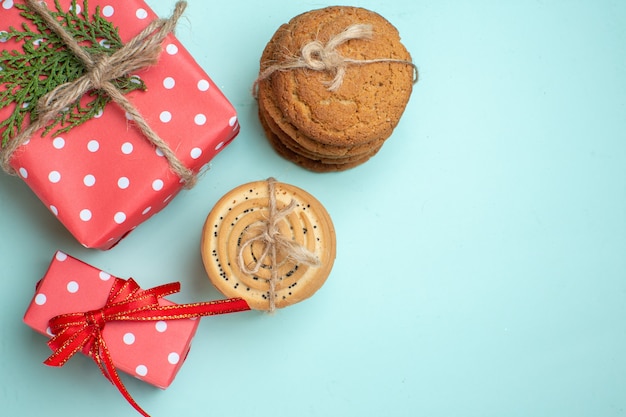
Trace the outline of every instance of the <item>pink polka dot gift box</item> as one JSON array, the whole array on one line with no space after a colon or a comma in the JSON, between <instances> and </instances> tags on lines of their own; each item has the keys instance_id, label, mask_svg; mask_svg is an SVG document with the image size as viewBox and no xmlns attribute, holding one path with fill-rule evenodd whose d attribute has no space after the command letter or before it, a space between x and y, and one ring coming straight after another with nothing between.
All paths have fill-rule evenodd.
<instances>
[{"instance_id":1,"label":"pink polka dot gift box","mask_svg":"<svg viewBox=\"0 0 626 417\"><path fill-rule=\"evenodd\" d=\"M54 352L44 363L53 366L62 366L76 353L81 352L93 358L103 373L138 411L146 415L127 392L118 375L117 370L130 374L148 383L164 389L170 385L186 358L201 317L250 310L248 304L240 298L230 298L221 300L180 305L172 302L163 297L179 291L179 283L172 283L145 290L141 289L132 279L121 279L59 251L54 256L47 271L36 287L34 296L24 316L24 322L33 329L51 338L47 343Z\"/></svg>"},{"instance_id":2,"label":"pink polka dot gift box","mask_svg":"<svg viewBox=\"0 0 626 417\"><path fill-rule=\"evenodd\" d=\"M185 2L178 2L171 17L160 20L142 0L51 1L16 0L3 2L0 13L0 124L2 165L5 170L22 178L46 206L85 247L108 250L136 227L166 206L179 191L194 184L197 173L234 139L240 130L235 109L211 79L172 33L185 7Z\"/></svg>"}]
</instances>

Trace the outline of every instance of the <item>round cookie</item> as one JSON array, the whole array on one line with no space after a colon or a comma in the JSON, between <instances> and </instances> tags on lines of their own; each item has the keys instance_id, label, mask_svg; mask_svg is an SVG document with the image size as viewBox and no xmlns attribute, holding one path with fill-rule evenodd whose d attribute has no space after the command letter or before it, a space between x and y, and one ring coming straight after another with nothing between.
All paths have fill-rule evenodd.
<instances>
[{"instance_id":1,"label":"round cookie","mask_svg":"<svg viewBox=\"0 0 626 417\"><path fill-rule=\"evenodd\" d=\"M275 124L278 129L288 136L303 149L312 153L322 155L328 158L343 158L349 156L363 156L371 153L372 149L381 146L386 138L375 139L370 143L365 143L353 146L336 146L322 143L309 138L296 129L292 124L287 121L275 101L275 95L272 90L270 81L266 79L260 81L257 86L257 96L259 107L263 109L267 121L270 125ZM275 33L264 49L261 59L260 66L261 72L281 58L281 49L277 47L281 39L290 28L286 25L282 25ZM276 128L271 130L276 132Z\"/></svg>"},{"instance_id":2,"label":"round cookie","mask_svg":"<svg viewBox=\"0 0 626 417\"><path fill-rule=\"evenodd\" d=\"M348 65L343 82L336 91L329 91L324 83L333 78L333 74L301 68L274 72L271 77L272 90L276 95L276 103L287 120L304 135L321 143L337 146L353 146L367 143L377 139L389 137L397 124L409 100L414 80L414 67L406 63L392 62L378 62L362 65ZM352 39L338 46L337 52L347 58L358 60L394 59L411 61L410 55L401 42L397 29L379 14L362 8L345 6L334 6L308 12L294 17L288 24L289 30L284 30L275 46L277 52L274 57L278 64L287 60L289 55L298 55L303 46L313 41L319 41L323 44L355 23L371 24L373 28L372 39Z\"/></svg>"},{"instance_id":3,"label":"round cookie","mask_svg":"<svg viewBox=\"0 0 626 417\"><path fill-rule=\"evenodd\" d=\"M331 172L342 171L362 164L374 155L382 147L382 142L360 147L354 151L360 151L352 156L353 149L335 147L319 144L310 146L309 149L300 147L298 142L294 141L287 133L283 132L274 119L283 119L272 98L274 96L268 86L267 80L261 80L256 87L257 92L259 119L268 140L276 152L283 157L309 170L317 172ZM275 33L264 49L261 60L261 71L273 61L273 55L277 42L288 28L284 24ZM337 148L328 155L316 154L312 149L330 149ZM266 106L270 108L273 116L267 111ZM299 133L290 126L292 131L297 135Z\"/></svg>"},{"instance_id":4,"label":"round cookie","mask_svg":"<svg viewBox=\"0 0 626 417\"><path fill-rule=\"evenodd\" d=\"M204 264L210 280L220 292L229 297L240 297L245 299L252 309L269 311L291 305L312 296L323 284L331 271L336 254L336 242L335 231L330 216L320 202L307 192L295 186L269 180L243 184L224 195L216 204L207 217L202 234L201 251ZM283 245L271 244L264 232L269 233L276 242L288 242ZM277 252L274 260L271 255L273 247Z\"/></svg>"}]
</instances>

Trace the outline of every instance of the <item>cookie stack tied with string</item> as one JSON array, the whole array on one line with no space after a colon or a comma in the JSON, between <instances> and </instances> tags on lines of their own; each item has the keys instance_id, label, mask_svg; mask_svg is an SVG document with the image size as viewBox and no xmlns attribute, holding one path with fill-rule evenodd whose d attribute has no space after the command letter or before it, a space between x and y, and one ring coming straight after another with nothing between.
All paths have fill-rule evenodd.
<instances>
[{"instance_id":1,"label":"cookie stack tied with string","mask_svg":"<svg viewBox=\"0 0 626 417\"><path fill-rule=\"evenodd\" d=\"M270 178L266 181L257 181L241 185L226 193L215 205L207 217L203 228L201 247L202 258L209 278L219 291L225 294L233 294L245 300L252 309L272 312L310 298L324 283L330 274L336 255L336 242L335 231L331 218L323 205L313 196L301 188Z\"/></svg>"},{"instance_id":2,"label":"cookie stack tied with string","mask_svg":"<svg viewBox=\"0 0 626 417\"><path fill-rule=\"evenodd\" d=\"M260 72L253 88L258 100L259 118L269 141L279 154L304 168L319 172L342 171L362 164L376 154L391 135L405 109L417 78L417 67L412 63L410 54L402 44L397 29L379 14L362 8L343 6L333 6L304 13L295 17L277 30L263 52L260 62Z\"/></svg>"}]
</instances>

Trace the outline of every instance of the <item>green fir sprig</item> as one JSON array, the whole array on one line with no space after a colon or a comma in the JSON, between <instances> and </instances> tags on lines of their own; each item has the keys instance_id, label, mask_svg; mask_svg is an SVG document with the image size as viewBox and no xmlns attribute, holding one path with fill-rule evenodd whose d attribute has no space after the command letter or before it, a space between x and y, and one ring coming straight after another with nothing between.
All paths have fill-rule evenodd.
<instances>
[{"instance_id":1,"label":"green fir sprig","mask_svg":"<svg viewBox=\"0 0 626 417\"><path fill-rule=\"evenodd\" d=\"M2 147L23 129L28 117L32 120L37 117L36 104L39 99L60 85L76 80L86 73L85 67L66 47L58 35L49 29L38 14L30 11L27 5L16 4L24 18L31 22L34 29L24 22L19 30L11 26L7 32L0 32L0 40L7 41L12 39L22 44L22 52L3 50L0 56L0 109L14 105L13 113L0 123ZM101 15L99 5L93 15L89 15L87 0L83 1L82 11L77 13L77 2L73 0L69 11L63 11L58 0L54 0L56 11L49 11L89 54L112 54L123 46L117 29ZM59 114L51 124L44 129L43 136L54 130L55 135L66 132L98 115L111 100L103 91L94 90L87 93L88 101L82 104L80 99ZM124 94L137 89L146 90L146 86L140 78L128 75L111 81Z\"/></svg>"}]
</instances>

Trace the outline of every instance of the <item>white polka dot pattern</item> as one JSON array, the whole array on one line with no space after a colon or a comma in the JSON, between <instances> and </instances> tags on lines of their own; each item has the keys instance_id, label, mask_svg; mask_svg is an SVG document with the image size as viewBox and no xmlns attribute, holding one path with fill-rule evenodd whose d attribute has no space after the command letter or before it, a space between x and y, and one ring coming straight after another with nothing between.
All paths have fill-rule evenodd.
<instances>
[{"instance_id":1,"label":"white polka dot pattern","mask_svg":"<svg viewBox=\"0 0 626 417\"><path fill-rule=\"evenodd\" d=\"M168 111L162 111L159 118L163 123L169 123L172 119L172 114ZM159 150L159 153L160 151L162 156L162 151Z\"/></svg>"},{"instance_id":2,"label":"white polka dot pattern","mask_svg":"<svg viewBox=\"0 0 626 417\"><path fill-rule=\"evenodd\" d=\"M123 337L123 342L127 345L132 345L135 341L135 337L133 333L129 332L127 333L125 333Z\"/></svg>"},{"instance_id":3,"label":"white polka dot pattern","mask_svg":"<svg viewBox=\"0 0 626 417\"><path fill-rule=\"evenodd\" d=\"M148 13L145 9L141 8L140 8L136 10L136 14L135 12L137 18L142 20L147 18L148 17Z\"/></svg>"},{"instance_id":4,"label":"white polka dot pattern","mask_svg":"<svg viewBox=\"0 0 626 417\"><path fill-rule=\"evenodd\" d=\"M42 293L40 293L36 295L35 299L35 303L38 305L43 305L46 303L47 299L46 295Z\"/></svg>"},{"instance_id":5,"label":"white polka dot pattern","mask_svg":"<svg viewBox=\"0 0 626 417\"><path fill-rule=\"evenodd\" d=\"M141 364L135 368L135 370L136 374L141 377L146 376L148 373L148 369L145 365Z\"/></svg>"},{"instance_id":6,"label":"white polka dot pattern","mask_svg":"<svg viewBox=\"0 0 626 417\"><path fill-rule=\"evenodd\" d=\"M72 294L77 293L79 289L79 284L75 281L69 281L66 287L68 292Z\"/></svg>"},{"instance_id":7,"label":"white polka dot pattern","mask_svg":"<svg viewBox=\"0 0 626 417\"><path fill-rule=\"evenodd\" d=\"M48 176L50 183L58 183L61 179L61 175L59 171L51 171Z\"/></svg>"},{"instance_id":8,"label":"white polka dot pattern","mask_svg":"<svg viewBox=\"0 0 626 417\"><path fill-rule=\"evenodd\" d=\"M121 146L121 150L123 154L128 155L132 153L134 148L132 143L128 142L126 142Z\"/></svg>"},{"instance_id":9,"label":"white polka dot pattern","mask_svg":"<svg viewBox=\"0 0 626 417\"><path fill-rule=\"evenodd\" d=\"M163 189L164 184L163 180L159 179L157 179L152 182L152 189L155 191L159 191L162 189Z\"/></svg>"},{"instance_id":10,"label":"white polka dot pattern","mask_svg":"<svg viewBox=\"0 0 626 417\"><path fill-rule=\"evenodd\" d=\"M164 88L168 89L173 89L175 85L175 80L171 77L167 77L163 80L163 84Z\"/></svg>"},{"instance_id":11,"label":"white polka dot pattern","mask_svg":"<svg viewBox=\"0 0 626 417\"><path fill-rule=\"evenodd\" d=\"M57 149L62 149L65 145L65 140L61 137L56 137L53 141L53 147Z\"/></svg>"},{"instance_id":12,"label":"white polka dot pattern","mask_svg":"<svg viewBox=\"0 0 626 417\"><path fill-rule=\"evenodd\" d=\"M130 186L130 182L129 178L125 177L120 177L117 182L118 187L121 189L126 189Z\"/></svg>"},{"instance_id":13,"label":"white polka dot pattern","mask_svg":"<svg viewBox=\"0 0 626 417\"><path fill-rule=\"evenodd\" d=\"M146 382L165 389L173 380L184 360L200 320L182 320L166 321L110 322L105 326L103 333L108 348L118 370L134 375ZM102 307L115 281L112 275L84 263L61 252L57 252L45 276L39 283L32 302L23 318L27 324L48 337L53 336L47 323L50 318L60 314L94 310ZM159 304L166 305L174 304L166 300L161 300Z\"/></svg>"},{"instance_id":14,"label":"white polka dot pattern","mask_svg":"<svg viewBox=\"0 0 626 417\"><path fill-rule=\"evenodd\" d=\"M194 118L194 123L197 125L201 126L205 124L207 120L207 117L203 114L197 114Z\"/></svg>"},{"instance_id":15,"label":"white polka dot pattern","mask_svg":"<svg viewBox=\"0 0 626 417\"><path fill-rule=\"evenodd\" d=\"M108 249L135 227L164 208L184 186L172 172L162 152L149 143L130 118L115 105L109 105L94 119L61 135L34 138L23 145L24 152L17 152L11 162L13 168L50 210L85 247ZM208 163L240 132L235 110L209 77L174 36L169 34L163 43L159 64L138 72L148 88L147 92L135 91L127 96L152 127L166 142L184 165L197 172ZM94 0L101 8L102 15L118 26L120 35L125 42L139 32L156 16L142 0L127 0L121 8L118 1ZM24 20L12 0L0 0L3 7L1 24L19 26ZM0 50L7 48L14 49L11 40L0 44ZM69 7L69 0L61 0L62 7ZM133 75L130 82L140 82L138 75ZM130 199L129 195L140 197Z\"/></svg>"},{"instance_id":16,"label":"white polka dot pattern","mask_svg":"<svg viewBox=\"0 0 626 417\"><path fill-rule=\"evenodd\" d=\"M176 55L178 52L178 48L175 44L171 44L171 43L166 46L166 53L170 55Z\"/></svg>"},{"instance_id":17,"label":"white polka dot pattern","mask_svg":"<svg viewBox=\"0 0 626 417\"><path fill-rule=\"evenodd\" d=\"M81 220L86 222L91 220L92 216L92 214L90 210L88 209L84 209L80 211L79 216Z\"/></svg>"},{"instance_id":18,"label":"white polka dot pattern","mask_svg":"<svg viewBox=\"0 0 626 417\"><path fill-rule=\"evenodd\" d=\"M190 155L193 159L198 159L202 154L202 149L197 147L191 150Z\"/></svg>"},{"instance_id":19,"label":"white polka dot pattern","mask_svg":"<svg viewBox=\"0 0 626 417\"><path fill-rule=\"evenodd\" d=\"M203 91L203 92L208 90L210 86L210 84L207 80L203 79L197 83L197 87L199 91Z\"/></svg>"},{"instance_id":20,"label":"white polka dot pattern","mask_svg":"<svg viewBox=\"0 0 626 417\"><path fill-rule=\"evenodd\" d=\"M94 175L89 174L85 176L83 180L84 185L88 187L93 187L91 186L95 185L96 180Z\"/></svg>"},{"instance_id":21,"label":"white polka dot pattern","mask_svg":"<svg viewBox=\"0 0 626 417\"><path fill-rule=\"evenodd\" d=\"M102 7L102 15L105 17L112 17L114 13L115 10L114 10L113 6L109 5Z\"/></svg>"},{"instance_id":22,"label":"white polka dot pattern","mask_svg":"<svg viewBox=\"0 0 626 417\"><path fill-rule=\"evenodd\" d=\"M98 141L96 140L92 140L88 142L87 147L89 151L93 153L98 151L100 146Z\"/></svg>"},{"instance_id":23,"label":"white polka dot pattern","mask_svg":"<svg viewBox=\"0 0 626 417\"><path fill-rule=\"evenodd\" d=\"M126 220L126 214L122 212L119 212L114 215L114 220L117 224L121 224L125 222Z\"/></svg>"}]
</instances>

